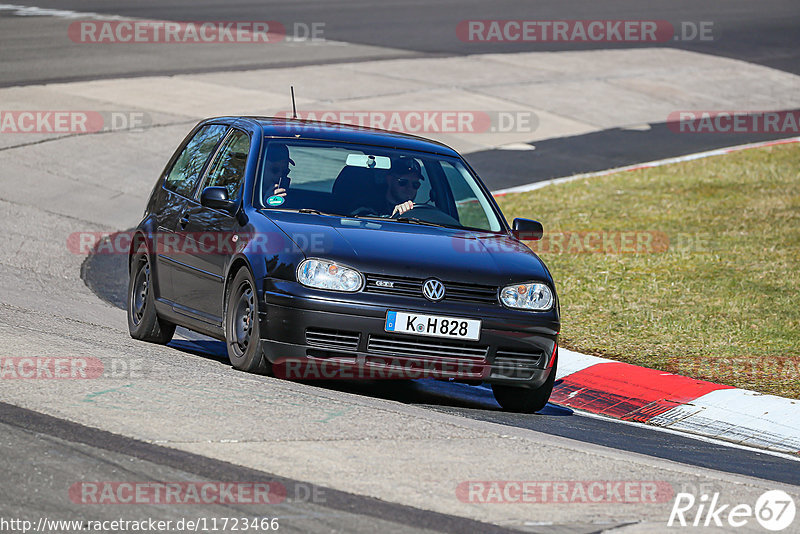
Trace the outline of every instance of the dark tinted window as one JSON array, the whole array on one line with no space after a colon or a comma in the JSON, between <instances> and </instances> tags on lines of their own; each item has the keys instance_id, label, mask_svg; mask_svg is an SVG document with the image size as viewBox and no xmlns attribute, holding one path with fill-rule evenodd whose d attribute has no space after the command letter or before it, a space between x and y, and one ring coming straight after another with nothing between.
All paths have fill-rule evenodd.
<instances>
[{"instance_id":1,"label":"dark tinted window","mask_svg":"<svg viewBox=\"0 0 800 534\"><path fill-rule=\"evenodd\" d=\"M250 139L247 134L238 130L233 130L226 139L209 168L202 185L198 190L198 197L200 191L206 187L213 186L219 186L226 187L230 200L238 199L240 187L243 181L250 144Z\"/></svg>"},{"instance_id":2,"label":"dark tinted window","mask_svg":"<svg viewBox=\"0 0 800 534\"><path fill-rule=\"evenodd\" d=\"M280 140L271 139L262 157L261 173L254 186L254 206L272 210L310 209L333 215L389 218L397 205L411 200L416 208L407 217L421 221L448 226L473 228L495 232L502 231L502 225L489 199L462 161L456 158L419 153L388 148L322 141ZM290 181L285 195L274 195L275 185L287 170ZM273 145L282 145L280 153L287 154L288 161L273 162L267 157Z\"/></svg>"},{"instance_id":3,"label":"dark tinted window","mask_svg":"<svg viewBox=\"0 0 800 534\"><path fill-rule=\"evenodd\" d=\"M176 160L166 179L165 187L181 195L188 196L193 189L206 162L220 139L227 129L225 125L207 125L199 130L184 148Z\"/></svg>"}]
</instances>

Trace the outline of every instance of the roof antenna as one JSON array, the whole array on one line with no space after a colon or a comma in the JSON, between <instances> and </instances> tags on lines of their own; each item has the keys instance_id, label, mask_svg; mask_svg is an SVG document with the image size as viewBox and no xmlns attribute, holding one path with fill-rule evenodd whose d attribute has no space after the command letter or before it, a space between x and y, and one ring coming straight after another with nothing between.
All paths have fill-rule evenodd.
<instances>
[{"instance_id":1,"label":"roof antenna","mask_svg":"<svg viewBox=\"0 0 800 534\"><path fill-rule=\"evenodd\" d=\"M291 90L292 103L293 109L293 119L297 119L296 105L295 102L294 90L293 86L290 86Z\"/></svg>"}]
</instances>

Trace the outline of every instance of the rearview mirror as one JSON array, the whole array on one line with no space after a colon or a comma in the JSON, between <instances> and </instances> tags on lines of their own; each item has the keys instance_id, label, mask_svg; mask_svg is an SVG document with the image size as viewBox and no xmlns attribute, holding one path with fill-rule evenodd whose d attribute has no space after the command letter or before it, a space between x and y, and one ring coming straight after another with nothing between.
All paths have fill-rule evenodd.
<instances>
[{"instance_id":1,"label":"rearview mirror","mask_svg":"<svg viewBox=\"0 0 800 534\"><path fill-rule=\"evenodd\" d=\"M380 156L357 154L348 154L346 161L347 166L361 167L363 168L387 170L391 168L391 161L389 157L384 156Z\"/></svg>"},{"instance_id":2,"label":"rearview mirror","mask_svg":"<svg viewBox=\"0 0 800 534\"><path fill-rule=\"evenodd\" d=\"M215 186L211 186L203 189L200 200L202 206L222 211L231 212L236 208L236 202L229 199L227 190L225 187Z\"/></svg>"},{"instance_id":3,"label":"rearview mirror","mask_svg":"<svg viewBox=\"0 0 800 534\"><path fill-rule=\"evenodd\" d=\"M532 220L520 218L516 218L513 220L512 231L512 235L520 240L538 240L542 238L543 234L543 227L540 222Z\"/></svg>"}]
</instances>

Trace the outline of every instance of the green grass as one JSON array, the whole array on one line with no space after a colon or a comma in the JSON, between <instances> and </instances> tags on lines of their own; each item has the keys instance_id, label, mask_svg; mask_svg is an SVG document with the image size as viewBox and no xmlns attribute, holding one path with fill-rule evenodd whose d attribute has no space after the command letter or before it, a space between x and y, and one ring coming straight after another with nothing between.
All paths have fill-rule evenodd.
<instances>
[{"instance_id":1,"label":"green grass","mask_svg":"<svg viewBox=\"0 0 800 534\"><path fill-rule=\"evenodd\" d=\"M560 184L527 193L504 195L497 199L506 217L534 218L544 223L545 240L531 244L551 270L560 296L562 316L562 346L590 354L771 394L800 398L800 146L794 144L745 151L683 163ZM575 241L575 233L590 231L633 231L643 240L638 253L607 252L597 238L589 242L589 253L584 242Z\"/></svg>"}]
</instances>

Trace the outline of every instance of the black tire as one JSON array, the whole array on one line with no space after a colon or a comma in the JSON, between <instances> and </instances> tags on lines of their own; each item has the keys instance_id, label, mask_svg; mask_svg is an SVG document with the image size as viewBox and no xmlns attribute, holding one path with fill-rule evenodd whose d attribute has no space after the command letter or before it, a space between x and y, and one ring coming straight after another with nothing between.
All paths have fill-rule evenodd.
<instances>
[{"instance_id":1,"label":"black tire","mask_svg":"<svg viewBox=\"0 0 800 534\"><path fill-rule=\"evenodd\" d=\"M521 413L535 413L543 409L547 403L551 395L555 381L557 362L556 360L546 381L539 388L533 389L496 384L492 384L492 388L495 399L505 411Z\"/></svg>"},{"instance_id":2,"label":"black tire","mask_svg":"<svg viewBox=\"0 0 800 534\"><path fill-rule=\"evenodd\" d=\"M260 335L258 301L253 276L247 268L241 268L236 274L228 289L225 308L225 333L226 345L229 359L233 367L243 371L261 374L270 374L271 366L264 356Z\"/></svg>"},{"instance_id":3,"label":"black tire","mask_svg":"<svg viewBox=\"0 0 800 534\"><path fill-rule=\"evenodd\" d=\"M152 286L152 271L149 257L145 244L140 244L131 261L127 305L127 316L130 335L135 339L160 344L167 344L172 338L175 331L176 325L159 317L156 311Z\"/></svg>"}]
</instances>

